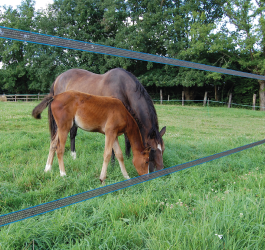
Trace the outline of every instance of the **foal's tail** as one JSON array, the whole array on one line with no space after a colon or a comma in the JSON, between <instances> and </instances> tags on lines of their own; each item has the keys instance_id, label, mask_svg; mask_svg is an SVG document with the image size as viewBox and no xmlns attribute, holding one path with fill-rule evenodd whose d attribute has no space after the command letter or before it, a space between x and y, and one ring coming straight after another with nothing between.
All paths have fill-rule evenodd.
<instances>
[{"instance_id":1,"label":"foal's tail","mask_svg":"<svg viewBox=\"0 0 265 250\"><path fill-rule=\"evenodd\" d=\"M49 95L44 98L41 103L34 108L32 112L32 116L36 119L41 119L41 114L46 107L48 106L48 114L49 126L51 137L52 139L56 133L57 129L57 125L53 116L51 108L51 105L50 105L54 98L54 82L51 88Z\"/></svg>"},{"instance_id":2,"label":"foal's tail","mask_svg":"<svg viewBox=\"0 0 265 250\"><path fill-rule=\"evenodd\" d=\"M41 103L34 108L32 112L32 116L36 119L41 119L41 114L46 107L52 102L54 97L53 96L51 93L43 99Z\"/></svg>"}]
</instances>

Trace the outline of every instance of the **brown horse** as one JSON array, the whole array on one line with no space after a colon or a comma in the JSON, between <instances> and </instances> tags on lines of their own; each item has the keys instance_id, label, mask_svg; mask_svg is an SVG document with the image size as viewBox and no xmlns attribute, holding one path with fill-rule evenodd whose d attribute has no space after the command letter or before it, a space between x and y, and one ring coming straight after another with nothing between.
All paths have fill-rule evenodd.
<instances>
[{"instance_id":1,"label":"brown horse","mask_svg":"<svg viewBox=\"0 0 265 250\"><path fill-rule=\"evenodd\" d=\"M149 153L151 148L145 148L142 139L137 123L122 103L121 101L115 98L95 96L75 91L67 91L56 96L48 95L39 105L35 107L32 113L33 117L40 120L42 111L51 103L51 111L56 123L56 131L50 145L50 150L45 170L50 172L55 152L56 150L57 154L61 176L66 175L64 166L63 157L67 136L74 123L83 130L105 134L105 143L104 160L100 178L100 179L103 184L106 178L107 168L111 156L112 148L113 148L120 165L121 170L125 178L130 179L124 165L123 155L116 137L124 133L126 134L131 144L133 155L133 163L139 175L141 175L149 173L148 165L149 161Z\"/></svg>"},{"instance_id":2,"label":"brown horse","mask_svg":"<svg viewBox=\"0 0 265 250\"><path fill-rule=\"evenodd\" d=\"M150 173L156 169L159 170L163 168L163 152L165 148L162 137L166 130L165 126L159 133L157 114L150 96L134 75L120 68L110 70L106 73L101 75L80 69L72 69L65 72L58 76L52 86L50 92L53 96L68 90L74 90L98 96L111 96L120 99L135 119L139 127L142 137L144 145L151 146L149 167ZM75 159L76 154L75 149L75 138L77 131L77 127L74 123L70 132L71 146L71 153ZM50 129L54 121L49 109L49 117ZM126 154L129 155L130 147L128 140L126 140ZM51 130L51 137L54 137L54 131Z\"/></svg>"}]
</instances>

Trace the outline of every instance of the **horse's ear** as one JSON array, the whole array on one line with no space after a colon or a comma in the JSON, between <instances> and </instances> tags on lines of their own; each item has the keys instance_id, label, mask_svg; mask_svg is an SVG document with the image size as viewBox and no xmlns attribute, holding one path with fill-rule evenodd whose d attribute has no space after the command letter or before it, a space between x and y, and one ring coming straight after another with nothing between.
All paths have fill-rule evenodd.
<instances>
[{"instance_id":1,"label":"horse's ear","mask_svg":"<svg viewBox=\"0 0 265 250\"><path fill-rule=\"evenodd\" d=\"M151 146L148 146L147 149L146 147L144 151L149 154L151 150Z\"/></svg>"},{"instance_id":2,"label":"horse's ear","mask_svg":"<svg viewBox=\"0 0 265 250\"><path fill-rule=\"evenodd\" d=\"M162 128L160 132L160 135L161 137L165 134L166 130L166 126Z\"/></svg>"},{"instance_id":3,"label":"horse's ear","mask_svg":"<svg viewBox=\"0 0 265 250\"><path fill-rule=\"evenodd\" d=\"M144 155L145 154L149 154L151 150L151 146L149 146L145 148L144 151L140 152Z\"/></svg>"}]
</instances>

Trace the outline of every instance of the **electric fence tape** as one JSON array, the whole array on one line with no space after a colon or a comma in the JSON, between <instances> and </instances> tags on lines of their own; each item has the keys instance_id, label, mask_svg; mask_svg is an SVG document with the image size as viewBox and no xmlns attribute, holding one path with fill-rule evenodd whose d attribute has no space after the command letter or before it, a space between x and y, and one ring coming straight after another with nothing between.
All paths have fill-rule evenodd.
<instances>
[{"instance_id":1,"label":"electric fence tape","mask_svg":"<svg viewBox=\"0 0 265 250\"><path fill-rule=\"evenodd\" d=\"M208 162L213 160L233 154L265 143L265 139L257 142L246 145L226 151L206 157L168 168L145 175L134 178L113 184L102 187L60 199L21 210L0 216L0 227L6 225L19 221L42 214L77 203L100 196L123 189L148 181L164 176L171 174L175 172Z\"/></svg>"},{"instance_id":2,"label":"electric fence tape","mask_svg":"<svg viewBox=\"0 0 265 250\"><path fill-rule=\"evenodd\" d=\"M63 48L90 52L102 54L133 59L153 62L158 63L190 68L220 73L238 76L256 79L261 80L265 80L265 76L242 72L223 68L217 67L186 61L155 55L139 52L123 49L102 45L86 42L69 39L37 33L26 31L0 26L0 38L8 39L51 46L59 47Z\"/></svg>"}]
</instances>

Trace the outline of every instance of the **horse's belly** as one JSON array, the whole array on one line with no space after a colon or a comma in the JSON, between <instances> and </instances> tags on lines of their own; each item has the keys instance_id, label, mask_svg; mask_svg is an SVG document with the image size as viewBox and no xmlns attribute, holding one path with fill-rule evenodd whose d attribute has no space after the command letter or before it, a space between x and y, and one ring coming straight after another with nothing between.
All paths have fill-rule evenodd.
<instances>
[{"instance_id":1,"label":"horse's belly","mask_svg":"<svg viewBox=\"0 0 265 250\"><path fill-rule=\"evenodd\" d=\"M93 122L89 122L81 117L77 115L75 117L75 124L80 128L86 131L91 132L97 132L105 134L104 127L100 126L100 125Z\"/></svg>"}]
</instances>

